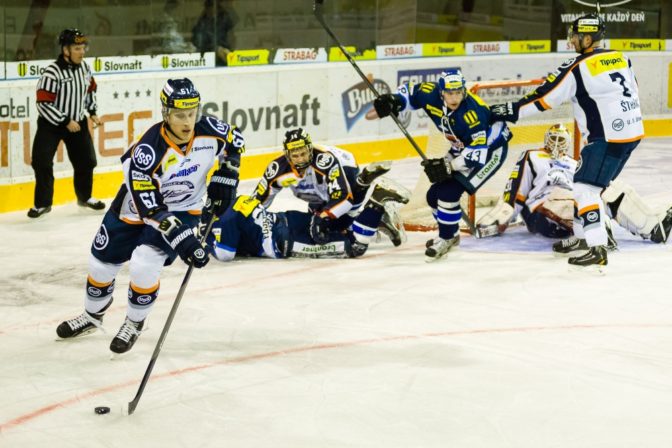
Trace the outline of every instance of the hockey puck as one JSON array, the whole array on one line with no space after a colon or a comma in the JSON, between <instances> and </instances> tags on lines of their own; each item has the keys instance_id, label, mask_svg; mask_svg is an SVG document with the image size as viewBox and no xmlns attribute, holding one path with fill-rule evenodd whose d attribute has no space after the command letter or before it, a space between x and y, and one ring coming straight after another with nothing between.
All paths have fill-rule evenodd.
<instances>
[{"instance_id":1,"label":"hockey puck","mask_svg":"<svg viewBox=\"0 0 672 448\"><path fill-rule=\"evenodd\" d=\"M100 415L107 414L110 412L110 408L108 407L103 406L99 407L95 407L95 413Z\"/></svg>"}]
</instances>

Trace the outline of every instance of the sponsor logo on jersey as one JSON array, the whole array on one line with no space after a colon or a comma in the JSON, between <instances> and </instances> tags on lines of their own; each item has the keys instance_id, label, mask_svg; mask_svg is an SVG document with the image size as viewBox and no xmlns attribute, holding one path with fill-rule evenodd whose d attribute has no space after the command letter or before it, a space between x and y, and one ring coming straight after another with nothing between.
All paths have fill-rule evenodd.
<instances>
[{"instance_id":1,"label":"sponsor logo on jersey","mask_svg":"<svg viewBox=\"0 0 672 448\"><path fill-rule=\"evenodd\" d=\"M619 118L613 121L612 122L612 129L617 132L622 130L624 128L625 124L623 120Z\"/></svg>"},{"instance_id":2,"label":"sponsor logo on jersey","mask_svg":"<svg viewBox=\"0 0 672 448\"><path fill-rule=\"evenodd\" d=\"M135 149L133 153L133 160L136 166L142 169L147 169L151 167L154 163L156 157L154 149L149 145L145 144L139 144Z\"/></svg>"},{"instance_id":3,"label":"sponsor logo on jersey","mask_svg":"<svg viewBox=\"0 0 672 448\"><path fill-rule=\"evenodd\" d=\"M109 242L109 238L107 230L104 224L102 224L94 238L94 242L93 245L96 250L103 250L107 246Z\"/></svg>"},{"instance_id":4,"label":"sponsor logo on jersey","mask_svg":"<svg viewBox=\"0 0 672 448\"><path fill-rule=\"evenodd\" d=\"M229 125L225 123L214 117L208 116L206 116L206 120L214 130L220 134L225 136L228 134L230 127Z\"/></svg>"},{"instance_id":5,"label":"sponsor logo on jersey","mask_svg":"<svg viewBox=\"0 0 672 448\"><path fill-rule=\"evenodd\" d=\"M205 146L198 146L192 147L192 151L195 152L199 151L204 150L212 149L213 147L209 145Z\"/></svg>"},{"instance_id":6,"label":"sponsor logo on jersey","mask_svg":"<svg viewBox=\"0 0 672 448\"><path fill-rule=\"evenodd\" d=\"M329 153L321 153L316 156L315 162L316 166L321 169L325 169L332 165L334 161L334 157Z\"/></svg>"},{"instance_id":7,"label":"sponsor logo on jersey","mask_svg":"<svg viewBox=\"0 0 672 448\"><path fill-rule=\"evenodd\" d=\"M373 109L373 101L376 97L363 81L352 86L341 94L342 109L346 124L346 128L348 131L368 112ZM384 94L392 92L389 85L383 80L373 78L369 73L368 78L380 94Z\"/></svg>"},{"instance_id":8,"label":"sponsor logo on jersey","mask_svg":"<svg viewBox=\"0 0 672 448\"><path fill-rule=\"evenodd\" d=\"M131 179L134 180L143 181L147 181L151 180L149 176L143 173L133 170L131 172Z\"/></svg>"},{"instance_id":9,"label":"sponsor logo on jersey","mask_svg":"<svg viewBox=\"0 0 672 448\"><path fill-rule=\"evenodd\" d=\"M586 66L592 76L595 76L610 71L614 71L628 68L628 64L622 54L617 52L608 52L610 53L601 54L586 60Z\"/></svg>"},{"instance_id":10,"label":"sponsor logo on jersey","mask_svg":"<svg viewBox=\"0 0 672 448\"><path fill-rule=\"evenodd\" d=\"M340 176L340 170L338 166L334 166L329 172L328 176L329 180L333 180L332 181L336 179Z\"/></svg>"},{"instance_id":11,"label":"sponsor logo on jersey","mask_svg":"<svg viewBox=\"0 0 672 448\"><path fill-rule=\"evenodd\" d=\"M162 193L164 198L164 202L173 204L185 201L185 200L189 199L194 191L194 185L192 182L186 181L177 181L167 182L162 185Z\"/></svg>"},{"instance_id":12,"label":"sponsor logo on jersey","mask_svg":"<svg viewBox=\"0 0 672 448\"><path fill-rule=\"evenodd\" d=\"M269 179L273 178L277 175L279 170L279 166L278 162L274 161L268 165L268 166L265 172L265 177Z\"/></svg>"},{"instance_id":13,"label":"sponsor logo on jersey","mask_svg":"<svg viewBox=\"0 0 672 448\"><path fill-rule=\"evenodd\" d=\"M201 165L197 164L190 167L182 169L177 172L172 174L169 178L168 180L170 180L177 177L184 177L194 173L199 169L200 166Z\"/></svg>"},{"instance_id":14,"label":"sponsor logo on jersey","mask_svg":"<svg viewBox=\"0 0 672 448\"><path fill-rule=\"evenodd\" d=\"M594 223L598 221L599 219L599 213L596 211L591 211L586 214L586 220L591 223Z\"/></svg>"},{"instance_id":15,"label":"sponsor logo on jersey","mask_svg":"<svg viewBox=\"0 0 672 448\"><path fill-rule=\"evenodd\" d=\"M155 190L153 189L157 189L151 181L134 181L132 182L133 190L138 191Z\"/></svg>"}]
</instances>

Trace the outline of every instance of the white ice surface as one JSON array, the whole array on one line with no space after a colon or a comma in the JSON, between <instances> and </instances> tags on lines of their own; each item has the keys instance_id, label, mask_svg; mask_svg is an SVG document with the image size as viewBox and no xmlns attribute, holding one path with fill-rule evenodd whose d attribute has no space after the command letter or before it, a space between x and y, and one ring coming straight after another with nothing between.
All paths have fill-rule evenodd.
<instances>
[{"instance_id":1,"label":"white ice surface","mask_svg":"<svg viewBox=\"0 0 672 448\"><path fill-rule=\"evenodd\" d=\"M56 324L81 312L89 246L102 217L68 204L33 222L22 212L0 215L0 292L0 447L307 447L449 447L574 448L629 447L668 448L672 445L672 282L671 246L646 243L619 232L622 250L610 255L606 276L569 272L566 262L549 254L551 241L529 235L520 227L502 237L476 241L466 236L460 248L438 263L424 263L424 241L432 234L410 233L408 244L396 249L387 240L373 245L365 257L355 260L243 260L224 265L215 261L194 274L135 415L122 413L137 389L187 267L178 261L162 274L161 295L148 320L149 328L130 353L110 361L109 343L124 318L128 270L123 268L118 278L115 302L104 318L107 334L100 332L72 341L56 341ZM671 141L649 139L636 152L622 176L656 206L672 205ZM393 176L412 187L418 174L417 159L396 163ZM94 406L110 406L113 412L102 417L93 413ZM297 205L286 194L277 206Z\"/></svg>"}]
</instances>

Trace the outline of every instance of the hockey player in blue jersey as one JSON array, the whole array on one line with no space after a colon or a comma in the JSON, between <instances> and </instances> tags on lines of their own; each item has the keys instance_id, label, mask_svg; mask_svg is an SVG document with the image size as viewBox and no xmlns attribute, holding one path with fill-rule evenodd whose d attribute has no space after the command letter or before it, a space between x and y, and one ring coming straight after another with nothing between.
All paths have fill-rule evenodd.
<instances>
[{"instance_id":1,"label":"hockey player in blue jersey","mask_svg":"<svg viewBox=\"0 0 672 448\"><path fill-rule=\"evenodd\" d=\"M601 49L601 42L605 34L605 24L597 14L590 14L576 19L569 28L568 38L579 55L564 62L534 91L517 101L493 106L493 118L512 122L557 107L568 100L572 102L575 120L587 145L582 149L579 167L574 176L574 190L575 208L573 228L574 236L555 244L552 249L556 254L577 256L569 258L569 264L580 267L593 267L598 269L607 264L607 233L605 223L605 207L600 194L621 172L632 152L644 136L644 132L637 84L630 60L621 51Z\"/></svg>"},{"instance_id":2,"label":"hockey player in blue jersey","mask_svg":"<svg viewBox=\"0 0 672 448\"><path fill-rule=\"evenodd\" d=\"M286 132L283 144L283 154L272 161L267 167L262 178L256 187L255 196L265 207L269 208L274 198L282 189L287 188L298 198L307 202L309 211L313 215L310 228L314 242L318 244L327 243L331 231L342 232L350 231L353 237L353 251L365 251L378 226L385 217L385 207L362 207L366 195L374 180L389 170L392 165L388 162L379 162L370 164L361 172L353 154L338 147L313 143L309 134L300 127ZM387 182L379 182L373 188L371 197L380 204L390 201L407 203L411 194L402 186ZM395 232L394 226L388 226L389 231ZM396 245L401 244L400 240L392 240Z\"/></svg>"},{"instance_id":3,"label":"hockey player in blue jersey","mask_svg":"<svg viewBox=\"0 0 672 448\"><path fill-rule=\"evenodd\" d=\"M114 353L124 353L132 348L158 295L160 273L164 265L170 265L178 255L186 263L200 269L207 264L209 257L192 229L199 224L199 214L207 221L211 216L221 214L236 197L240 156L244 149L244 139L237 129L212 117L200 116L200 96L190 79L169 79L160 94L163 120L149 128L144 134L121 158L124 180L92 243L85 297L85 309L82 314L59 325L56 332L60 338L72 338L92 332L101 326L104 314L112 302L116 276L123 263L129 261L129 286L126 319L109 346ZM206 186L206 176L217 159L219 166ZM205 208L202 202L207 191L208 198Z\"/></svg>"},{"instance_id":4,"label":"hockey player in blue jersey","mask_svg":"<svg viewBox=\"0 0 672 448\"><path fill-rule=\"evenodd\" d=\"M319 243L312 238L311 229L312 213L293 210L282 212L270 212L254 197L242 195L238 198L215 223L207 241L208 246L215 258L221 261L231 261L237 256L258 257L277 259L290 257L305 258L352 258L362 256L369 245L357 246L362 241L356 240L352 230L344 232L333 230L323 236ZM364 207L373 209L382 207L374 198L370 198Z\"/></svg>"},{"instance_id":5,"label":"hockey player in blue jersey","mask_svg":"<svg viewBox=\"0 0 672 448\"><path fill-rule=\"evenodd\" d=\"M424 170L432 184L427 193L427 202L432 209L439 228L438 237L428 241L425 253L429 262L441 258L454 246L459 244L459 222L461 218L460 199L464 191L473 194L502 166L507 154L511 132L503 122L490 125L490 109L477 95L467 91L465 79L459 69L449 69L442 73L437 83L425 82L418 84L411 83L400 86L397 94L383 94L374 101L374 108L380 118L407 110L422 109L451 144L446 157L423 160Z\"/></svg>"}]
</instances>

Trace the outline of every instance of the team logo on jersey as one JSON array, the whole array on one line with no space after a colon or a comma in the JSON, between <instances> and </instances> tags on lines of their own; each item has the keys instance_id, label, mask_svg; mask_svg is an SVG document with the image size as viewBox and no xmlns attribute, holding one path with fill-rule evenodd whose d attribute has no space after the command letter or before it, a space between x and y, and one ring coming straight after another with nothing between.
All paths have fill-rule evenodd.
<instances>
[{"instance_id":1,"label":"team logo on jersey","mask_svg":"<svg viewBox=\"0 0 672 448\"><path fill-rule=\"evenodd\" d=\"M586 220L591 223L594 223L598 221L599 219L599 213L596 211L590 211L586 216Z\"/></svg>"},{"instance_id":2,"label":"team logo on jersey","mask_svg":"<svg viewBox=\"0 0 672 448\"><path fill-rule=\"evenodd\" d=\"M96 250L103 250L107 246L109 242L109 238L107 230L104 224L99 228L99 230L95 236L93 245Z\"/></svg>"},{"instance_id":3,"label":"team logo on jersey","mask_svg":"<svg viewBox=\"0 0 672 448\"><path fill-rule=\"evenodd\" d=\"M230 127L229 125L212 116L206 116L206 120L215 131L222 135L226 136L229 131Z\"/></svg>"},{"instance_id":4,"label":"team logo on jersey","mask_svg":"<svg viewBox=\"0 0 672 448\"><path fill-rule=\"evenodd\" d=\"M272 161L268 166L265 172L265 177L271 179L275 177L278 173L279 169L279 165L277 161Z\"/></svg>"},{"instance_id":5,"label":"team logo on jersey","mask_svg":"<svg viewBox=\"0 0 672 448\"><path fill-rule=\"evenodd\" d=\"M316 166L321 169L325 169L332 165L334 158L330 153L321 153L316 156L315 162Z\"/></svg>"},{"instance_id":6,"label":"team logo on jersey","mask_svg":"<svg viewBox=\"0 0 672 448\"><path fill-rule=\"evenodd\" d=\"M612 122L612 129L618 132L619 131L620 131L624 128L625 124L623 120L621 119L617 119Z\"/></svg>"},{"instance_id":7,"label":"team logo on jersey","mask_svg":"<svg viewBox=\"0 0 672 448\"><path fill-rule=\"evenodd\" d=\"M201 164L197 164L187 168L184 168L175 173L174 173L170 176L168 180L170 180L177 177L184 177L194 173L199 169L200 165Z\"/></svg>"},{"instance_id":8,"label":"team logo on jersey","mask_svg":"<svg viewBox=\"0 0 672 448\"><path fill-rule=\"evenodd\" d=\"M153 148L146 144L141 144L136 147L133 153L133 160L136 165L142 169L147 169L151 167L154 163L156 156Z\"/></svg>"}]
</instances>

